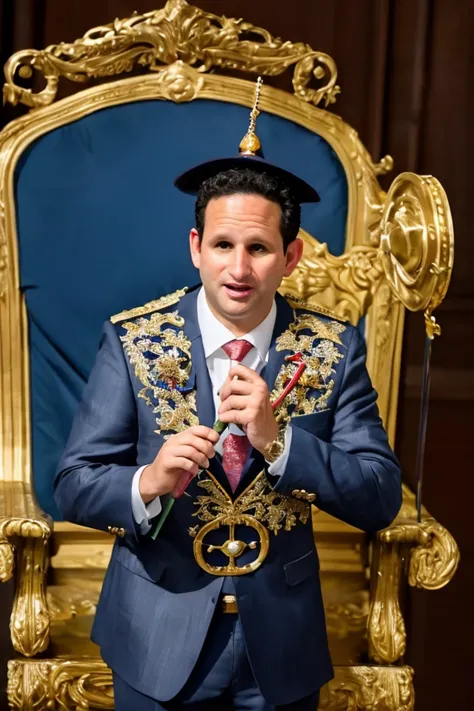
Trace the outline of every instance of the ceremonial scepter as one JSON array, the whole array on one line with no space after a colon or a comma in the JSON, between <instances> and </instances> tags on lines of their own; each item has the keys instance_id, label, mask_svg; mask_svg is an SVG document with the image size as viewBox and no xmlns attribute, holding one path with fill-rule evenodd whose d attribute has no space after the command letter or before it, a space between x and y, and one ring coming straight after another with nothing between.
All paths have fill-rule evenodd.
<instances>
[{"instance_id":1,"label":"ceremonial scepter","mask_svg":"<svg viewBox=\"0 0 474 711\"><path fill-rule=\"evenodd\" d=\"M151 537L155 541L175 502L175 501L183 495L195 475L184 472L179 481L175 493L171 495L164 506L159 519ZM276 411L301 378L306 366L302 353L296 353L285 358L285 361L297 363L298 367L294 374L276 400L271 403L273 411ZM212 429L220 435L227 429L228 423L217 420Z\"/></svg>"}]
</instances>

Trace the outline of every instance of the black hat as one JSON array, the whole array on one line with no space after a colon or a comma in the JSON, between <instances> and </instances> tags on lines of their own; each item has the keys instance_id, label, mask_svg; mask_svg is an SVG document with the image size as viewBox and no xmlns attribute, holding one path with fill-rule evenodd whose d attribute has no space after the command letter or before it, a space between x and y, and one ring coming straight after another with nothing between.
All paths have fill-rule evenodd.
<instances>
[{"instance_id":1,"label":"black hat","mask_svg":"<svg viewBox=\"0 0 474 711\"><path fill-rule=\"evenodd\" d=\"M250 169L257 172L265 172L282 181L291 191L295 199L300 203L312 203L319 202L320 198L316 190L306 182L292 173L265 160L261 151L260 141L255 133L255 125L256 119L259 114L258 103L262 81L260 76L257 83L254 106L251 113L250 123L248 131L240 143L238 155L213 160L202 163L186 171L175 179L174 184L180 191L189 194L196 194L204 181L216 175L220 172L234 168L239 169Z\"/></svg>"}]
</instances>

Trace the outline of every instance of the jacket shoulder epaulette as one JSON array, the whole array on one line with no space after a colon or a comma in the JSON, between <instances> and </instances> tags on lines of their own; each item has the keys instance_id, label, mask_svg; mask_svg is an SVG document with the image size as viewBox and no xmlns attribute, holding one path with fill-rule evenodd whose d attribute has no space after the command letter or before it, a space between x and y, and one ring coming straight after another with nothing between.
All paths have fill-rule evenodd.
<instances>
[{"instance_id":1,"label":"jacket shoulder epaulette","mask_svg":"<svg viewBox=\"0 0 474 711\"><path fill-rule=\"evenodd\" d=\"M159 310L166 308L178 302L183 297L187 290L187 286L170 294L163 296L158 299L148 302L144 305L133 308L129 310L125 310L111 317L110 320L114 325L120 321L131 319Z\"/></svg>"},{"instance_id":2,"label":"jacket shoulder epaulette","mask_svg":"<svg viewBox=\"0 0 474 711\"><path fill-rule=\"evenodd\" d=\"M344 323L348 323L349 319L345 318L325 307L325 306L306 301L290 294L285 294L284 297L291 306L296 309L301 309L320 314L327 317Z\"/></svg>"}]
</instances>

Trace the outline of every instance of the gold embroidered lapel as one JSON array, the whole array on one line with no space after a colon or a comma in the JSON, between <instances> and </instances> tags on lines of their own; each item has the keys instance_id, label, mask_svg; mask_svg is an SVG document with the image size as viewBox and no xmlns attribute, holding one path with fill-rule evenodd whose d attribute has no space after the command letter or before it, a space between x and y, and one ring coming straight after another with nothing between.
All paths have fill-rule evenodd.
<instances>
[{"instance_id":1,"label":"gold embroidered lapel","mask_svg":"<svg viewBox=\"0 0 474 711\"><path fill-rule=\"evenodd\" d=\"M283 334L277 338L276 347L278 351L289 350L291 355L299 354L306 367L298 383L278 408L276 415L280 421L287 422L293 417L321 412L328 409L327 402L334 389L334 381L330 376L335 372L334 367L344 356L341 349L342 345L340 335L347 328L339 321L324 321L311 313L295 315L295 320ZM271 399L276 400L297 371L298 363L286 359L276 379Z\"/></svg>"},{"instance_id":2,"label":"gold embroidered lapel","mask_svg":"<svg viewBox=\"0 0 474 711\"><path fill-rule=\"evenodd\" d=\"M150 317L141 316L132 321L125 321L122 326L126 333L121 338L123 346L137 377L144 387L138 392L138 397L143 399L153 410L158 428L155 432L167 437L199 423L196 410L196 397L193 383L188 383L192 371L191 350L191 342L183 332L184 320L177 311L169 313L152 313Z\"/></svg>"}]
</instances>

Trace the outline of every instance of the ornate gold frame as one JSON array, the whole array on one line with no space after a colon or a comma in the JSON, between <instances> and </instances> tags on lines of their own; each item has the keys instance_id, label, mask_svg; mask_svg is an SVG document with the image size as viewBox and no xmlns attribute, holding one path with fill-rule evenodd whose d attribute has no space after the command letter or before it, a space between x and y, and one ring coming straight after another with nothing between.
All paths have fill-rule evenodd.
<instances>
[{"instance_id":1,"label":"ornate gold frame","mask_svg":"<svg viewBox=\"0 0 474 711\"><path fill-rule=\"evenodd\" d=\"M379 409L393 443L395 432L404 314L404 309L425 310L428 323L446 291L452 267L453 237L449 206L443 189L434 178L406 173L396 179L387 196L381 189L376 176L393 168L389 155L374 164L355 131L340 118L317 105L333 103L338 92L336 64L329 56L301 43L284 42L240 20L218 17L191 6L183 0L169 0L163 9L93 29L77 42L16 53L5 66L4 98L12 103L22 102L34 110L11 123L0 133L0 513L0 580L8 580L13 574L15 550L19 573L11 625L13 647L25 656L34 656L48 647L50 622L45 587L48 541L53 524L35 502L31 478L29 365L26 308L20 292L14 193L14 170L21 153L39 136L100 109L128 102L163 99L181 103L202 98L253 106L254 82L208 72L214 68L275 75L293 66L294 95L263 85L259 108L297 123L322 136L339 156L348 180L349 201L345 253L337 258L311 236L301 232L305 245L304 259L295 274L281 286L284 292L325 306L355 324L366 315L369 371L379 394ZM411 561L409 583L428 588L444 585L453 576L460 556L451 535L424 512L423 522L417 525L411 493L406 490L404 507L393 527L379 535L375 543L372 570L374 576L368 623L370 655L379 664L401 660L405 647L405 629L399 601L404 579L403 560ZM412 711L411 671L354 667L342 684L350 682L356 709L369 702L376 711L399 708ZM14 708L20 708L20 687L37 675L37 690L51 673L67 698L88 699L83 676L95 662L66 668L57 660L46 660L33 669L27 662L10 662L10 700ZM54 103L60 76L84 83L95 77L110 77L110 81ZM16 73L27 79L34 69L43 73L47 86L37 94L16 85ZM374 675L371 694L375 694L382 674L394 691L385 696L368 696L357 688L361 678L369 684L369 675ZM321 698L321 708L343 708L339 694ZM151 73L123 79L113 77L141 65ZM322 513L317 518L319 530L331 538L332 525ZM93 670L92 686L107 686L101 665ZM92 696L99 708L111 708L107 690ZM259 41L245 39L250 31Z\"/></svg>"}]
</instances>

